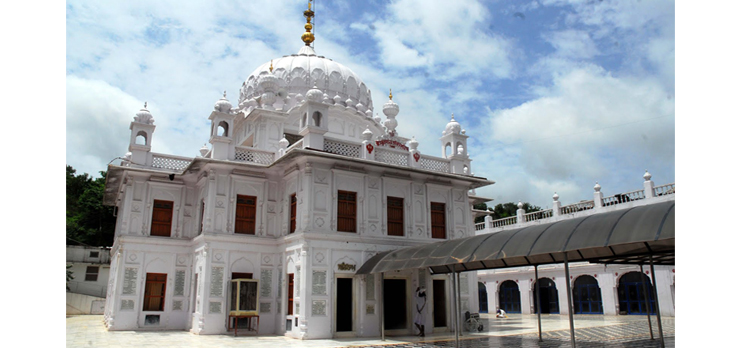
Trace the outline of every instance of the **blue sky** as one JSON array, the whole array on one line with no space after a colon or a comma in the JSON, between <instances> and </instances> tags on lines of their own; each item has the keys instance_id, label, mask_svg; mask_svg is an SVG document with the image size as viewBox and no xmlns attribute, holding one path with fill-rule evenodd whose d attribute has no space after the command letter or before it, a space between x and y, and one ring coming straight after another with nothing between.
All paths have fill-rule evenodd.
<instances>
[{"instance_id":1,"label":"blue sky","mask_svg":"<svg viewBox=\"0 0 755 348\"><path fill-rule=\"evenodd\" d=\"M469 134L473 173L498 182L477 192L500 203L522 200L548 208L556 191L564 204L592 198L592 188L597 180L606 195L641 189L644 171L649 169L656 184L675 183L675 2L662 0L638 0L442 1L403 0L397 1L315 1L315 51L350 67L370 88L376 109L386 102L389 87L400 107L398 133L416 137L424 154L440 156L439 138L452 112ZM275 58L297 52L301 46L306 0L287 1L178 1L106 3L99 1L67 1L66 6L66 162L81 172L97 173L112 159L127 152L130 121L146 100L157 124L152 151L194 157L210 133L207 118L225 89L235 105L241 83L255 68Z\"/></svg>"}]
</instances>

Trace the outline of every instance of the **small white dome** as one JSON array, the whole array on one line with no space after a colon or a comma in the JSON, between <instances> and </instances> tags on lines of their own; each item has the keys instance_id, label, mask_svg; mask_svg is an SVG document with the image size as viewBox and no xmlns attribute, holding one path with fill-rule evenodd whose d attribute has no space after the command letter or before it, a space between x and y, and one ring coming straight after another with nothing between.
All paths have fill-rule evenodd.
<instances>
[{"instance_id":1,"label":"small white dome","mask_svg":"<svg viewBox=\"0 0 755 348\"><path fill-rule=\"evenodd\" d=\"M454 115L452 112L452 117L450 122L446 125L443 135L450 134L461 134L462 129L460 124L454 119Z\"/></svg>"},{"instance_id":2,"label":"small white dome","mask_svg":"<svg viewBox=\"0 0 755 348\"><path fill-rule=\"evenodd\" d=\"M215 105L214 109L219 112L226 113L230 113L232 106L231 102L226 99L226 92L224 91L223 97L216 102Z\"/></svg>"},{"instance_id":3,"label":"small white dome","mask_svg":"<svg viewBox=\"0 0 755 348\"><path fill-rule=\"evenodd\" d=\"M306 99L309 101L317 102L321 102L323 97L323 92L317 88L316 84L315 86L306 93Z\"/></svg>"},{"instance_id":4,"label":"small white dome","mask_svg":"<svg viewBox=\"0 0 755 348\"><path fill-rule=\"evenodd\" d=\"M140 109L140 111L136 113L136 115L134 118L134 122L150 125L154 123L154 119L151 114L147 108L147 102L145 102L144 107L145 108Z\"/></svg>"}]
</instances>

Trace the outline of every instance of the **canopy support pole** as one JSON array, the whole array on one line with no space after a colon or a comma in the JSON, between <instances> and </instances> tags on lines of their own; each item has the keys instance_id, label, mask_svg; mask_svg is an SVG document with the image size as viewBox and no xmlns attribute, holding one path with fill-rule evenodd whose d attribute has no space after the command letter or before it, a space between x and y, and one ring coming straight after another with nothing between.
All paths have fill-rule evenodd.
<instances>
[{"instance_id":1,"label":"canopy support pole","mask_svg":"<svg viewBox=\"0 0 755 348\"><path fill-rule=\"evenodd\" d=\"M459 336L459 318L457 314L456 316L457 310L457 292L456 279L457 275L455 270L452 270L452 276L451 280L452 284L452 314L454 326L455 340L455 347L458 348L460 347Z\"/></svg>"},{"instance_id":2,"label":"canopy support pole","mask_svg":"<svg viewBox=\"0 0 755 348\"><path fill-rule=\"evenodd\" d=\"M460 278L460 274L458 271L456 274L456 290L457 288L456 297L456 315L460 324L459 336L463 336L463 327L465 323L464 319L461 315L461 297Z\"/></svg>"},{"instance_id":3,"label":"canopy support pole","mask_svg":"<svg viewBox=\"0 0 755 348\"><path fill-rule=\"evenodd\" d=\"M657 291L658 286L657 285L655 274L652 254L650 254L650 265L653 287L653 293L655 300L655 307L659 331L659 334L661 342L661 348L665 348L665 345L663 336L661 320L661 316L659 308L659 301Z\"/></svg>"},{"instance_id":4,"label":"canopy support pole","mask_svg":"<svg viewBox=\"0 0 755 348\"><path fill-rule=\"evenodd\" d=\"M654 341L654 336L652 327L651 314L651 306L649 294L646 283L647 283L647 279L644 275L643 265L640 263L640 269L642 276L643 281L642 286L643 284L643 290L645 298L645 304L647 312L647 318L649 327L650 335L650 339Z\"/></svg>"},{"instance_id":5,"label":"canopy support pole","mask_svg":"<svg viewBox=\"0 0 755 348\"><path fill-rule=\"evenodd\" d=\"M379 316L380 314L381 332L381 340L385 342L385 327L384 308L385 304L384 283L384 274L382 271L380 274L380 290L381 302Z\"/></svg>"},{"instance_id":6,"label":"canopy support pole","mask_svg":"<svg viewBox=\"0 0 755 348\"><path fill-rule=\"evenodd\" d=\"M567 301L568 305L570 330L571 338L571 344L572 348L576 348L575 336L574 327L573 313L572 302L572 294L570 282L569 270L568 261L568 257L567 252L564 252L565 278L567 294Z\"/></svg>"},{"instance_id":7,"label":"canopy support pole","mask_svg":"<svg viewBox=\"0 0 755 348\"><path fill-rule=\"evenodd\" d=\"M535 265L535 277L536 307L538 322L538 330L539 342L543 342L542 338L541 317L540 291L539 286L539 280L538 276L537 265Z\"/></svg>"}]
</instances>

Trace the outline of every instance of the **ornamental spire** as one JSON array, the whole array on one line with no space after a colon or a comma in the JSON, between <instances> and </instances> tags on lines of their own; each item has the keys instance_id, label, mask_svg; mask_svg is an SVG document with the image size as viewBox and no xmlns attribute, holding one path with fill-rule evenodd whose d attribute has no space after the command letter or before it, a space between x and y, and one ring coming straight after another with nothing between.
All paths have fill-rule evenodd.
<instances>
[{"instance_id":1,"label":"ornamental spire","mask_svg":"<svg viewBox=\"0 0 755 348\"><path fill-rule=\"evenodd\" d=\"M307 22L304 27L306 31L301 37L302 41L304 42L306 46L310 46L310 45L315 39L314 35L311 31L313 27L311 23L311 19L315 15L313 10L312 12L312 0L309 0L308 5L308 10L303 12L304 16L307 18Z\"/></svg>"},{"instance_id":2,"label":"ornamental spire","mask_svg":"<svg viewBox=\"0 0 755 348\"><path fill-rule=\"evenodd\" d=\"M271 60L270 67L269 66L269 70L272 74L273 68L273 60Z\"/></svg>"},{"instance_id":3,"label":"ornamental spire","mask_svg":"<svg viewBox=\"0 0 755 348\"><path fill-rule=\"evenodd\" d=\"M392 100L392 89L389 89L389 100Z\"/></svg>"}]
</instances>

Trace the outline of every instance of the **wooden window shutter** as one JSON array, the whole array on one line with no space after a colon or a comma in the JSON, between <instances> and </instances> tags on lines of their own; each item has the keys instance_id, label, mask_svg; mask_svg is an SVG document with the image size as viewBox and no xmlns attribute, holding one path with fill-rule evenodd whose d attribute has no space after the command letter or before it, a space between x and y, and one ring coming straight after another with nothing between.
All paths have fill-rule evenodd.
<instances>
[{"instance_id":1,"label":"wooden window shutter","mask_svg":"<svg viewBox=\"0 0 755 348\"><path fill-rule=\"evenodd\" d=\"M356 200L356 192L342 191L338 190L338 210L337 231L346 232L356 232L357 207Z\"/></svg>"},{"instance_id":2,"label":"wooden window shutter","mask_svg":"<svg viewBox=\"0 0 755 348\"><path fill-rule=\"evenodd\" d=\"M431 218L432 234L432 238L445 239L446 237L446 228L445 203L439 203L431 202Z\"/></svg>"},{"instance_id":3,"label":"wooden window shutter","mask_svg":"<svg viewBox=\"0 0 755 348\"><path fill-rule=\"evenodd\" d=\"M290 273L288 275L288 295L287 293L288 301L288 307L287 314L289 315L293 315L294 299L294 274Z\"/></svg>"},{"instance_id":4,"label":"wooden window shutter","mask_svg":"<svg viewBox=\"0 0 755 348\"><path fill-rule=\"evenodd\" d=\"M236 206L235 233L240 234L255 234L254 227L255 229L256 207L256 197L253 196L237 195Z\"/></svg>"},{"instance_id":5,"label":"wooden window shutter","mask_svg":"<svg viewBox=\"0 0 755 348\"><path fill-rule=\"evenodd\" d=\"M297 201L296 194L292 194L291 196L290 203L290 216L289 233L294 233L296 229L296 211Z\"/></svg>"},{"instance_id":6,"label":"wooden window shutter","mask_svg":"<svg viewBox=\"0 0 755 348\"><path fill-rule=\"evenodd\" d=\"M387 231L388 235L393 236L404 236L404 199L396 197L387 197Z\"/></svg>"},{"instance_id":7,"label":"wooden window shutter","mask_svg":"<svg viewBox=\"0 0 755 348\"><path fill-rule=\"evenodd\" d=\"M154 200L153 205L152 219L150 235L155 236L161 236L170 237L171 233L172 216L173 208L173 201Z\"/></svg>"}]
</instances>

